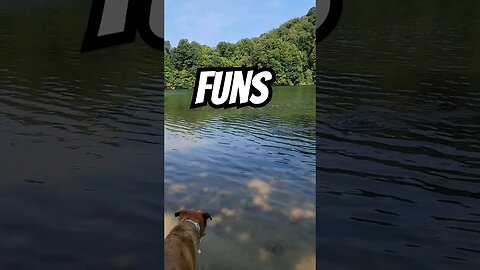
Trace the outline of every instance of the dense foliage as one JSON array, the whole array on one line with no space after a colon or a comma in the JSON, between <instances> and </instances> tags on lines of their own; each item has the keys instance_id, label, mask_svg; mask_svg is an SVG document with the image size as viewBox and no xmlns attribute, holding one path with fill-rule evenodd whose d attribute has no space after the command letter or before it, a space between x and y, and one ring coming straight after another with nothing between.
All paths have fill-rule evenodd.
<instances>
[{"instance_id":1,"label":"dense foliage","mask_svg":"<svg viewBox=\"0 0 480 270\"><path fill-rule=\"evenodd\" d=\"M172 47L169 41L165 41L165 85L167 89L184 88L193 88L195 80L195 74L198 67L218 67L251 66L268 67L273 69L277 76L276 85L308 85L313 84L315 71L315 8L311 8L305 16L290 20L278 28L251 39L244 38L236 43L221 42L214 48L184 39L180 40L177 47Z\"/></svg>"}]
</instances>

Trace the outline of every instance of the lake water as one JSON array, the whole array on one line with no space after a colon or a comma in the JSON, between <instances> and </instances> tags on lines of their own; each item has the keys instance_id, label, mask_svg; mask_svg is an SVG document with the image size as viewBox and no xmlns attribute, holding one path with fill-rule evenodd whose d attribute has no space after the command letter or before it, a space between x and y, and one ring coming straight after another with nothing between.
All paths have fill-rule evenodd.
<instances>
[{"instance_id":1,"label":"lake water","mask_svg":"<svg viewBox=\"0 0 480 270\"><path fill-rule=\"evenodd\" d=\"M163 190L162 174L163 158L163 122L162 59L159 53L139 43L81 55L79 51L90 9L90 1L4 1L0 3L0 236L0 269L156 269L162 264Z\"/></svg>"},{"instance_id":2,"label":"lake water","mask_svg":"<svg viewBox=\"0 0 480 270\"><path fill-rule=\"evenodd\" d=\"M156 269L161 263L163 217L167 228L174 223L173 212L184 207L203 208L212 212L213 218L202 245L201 266L206 269L310 269L314 261L313 187L315 179L313 90L309 87L290 89L276 89L272 103L259 111L247 108L215 111L208 109L186 110L191 98L189 91L167 91L165 134L165 205L162 199L163 125L162 57L139 39L137 43L83 55L79 52L90 7L90 1L25 1L5 0L0 2L0 209L0 269ZM318 50L319 66L317 93L317 223L318 266L325 269L480 269L480 185L480 68L480 1L435 0L415 1L348 0L339 26Z\"/></svg>"},{"instance_id":3,"label":"lake water","mask_svg":"<svg viewBox=\"0 0 480 270\"><path fill-rule=\"evenodd\" d=\"M480 1L363 1L345 1L345 10L337 29L317 47L319 68L317 75L317 145L318 151L317 170L318 269L480 269L480 118L480 17L476 14L480 7Z\"/></svg>"},{"instance_id":4,"label":"lake water","mask_svg":"<svg viewBox=\"0 0 480 270\"><path fill-rule=\"evenodd\" d=\"M162 56L139 40L133 44L81 55L79 51L90 8L90 1L36 1L28 8L13 0L0 3L0 172L0 269L157 269L162 262L164 216L168 228L173 222L173 212L183 207L202 208L212 212L213 218L202 246L203 251L200 262L203 269L237 269L241 268L268 269L306 269L314 264L314 233L315 130L314 111L314 87L277 88L271 103L263 109L218 110L200 109L188 111L192 91L172 91L167 93L165 133L166 144L165 177L166 199L164 207L162 172L164 158L162 68Z\"/></svg>"},{"instance_id":5,"label":"lake water","mask_svg":"<svg viewBox=\"0 0 480 270\"><path fill-rule=\"evenodd\" d=\"M228 110L207 108L189 110L193 90L181 90L167 91L165 95L165 207L166 233L176 224L173 213L181 209L205 209L213 215L213 221L207 226L207 235L202 241L199 269L314 269L315 261L315 130L315 88L311 86L298 87L274 87L272 102L260 109L245 108Z\"/></svg>"}]
</instances>

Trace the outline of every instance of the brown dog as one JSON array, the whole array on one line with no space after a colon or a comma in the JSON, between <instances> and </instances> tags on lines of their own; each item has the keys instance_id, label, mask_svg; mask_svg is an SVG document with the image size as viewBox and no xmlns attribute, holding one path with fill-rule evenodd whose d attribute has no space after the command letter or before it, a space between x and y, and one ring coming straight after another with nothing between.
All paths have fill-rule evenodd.
<instances>
[{"instance_id":1,"label":"brown dog","mask_svg":"<svg viewBox=\"0 0 480 270\"><path fill-rule=\"evenodd\" d=\"M196 266L196 259L199 248L200 239L204 236L207 223L207 219L213 220L208 212L198 211L183 210L175 213L175 217L178 217L179 223L170 232L164 241L164 248L165 270L195 270Z\"/></svg>"}]
</instances>

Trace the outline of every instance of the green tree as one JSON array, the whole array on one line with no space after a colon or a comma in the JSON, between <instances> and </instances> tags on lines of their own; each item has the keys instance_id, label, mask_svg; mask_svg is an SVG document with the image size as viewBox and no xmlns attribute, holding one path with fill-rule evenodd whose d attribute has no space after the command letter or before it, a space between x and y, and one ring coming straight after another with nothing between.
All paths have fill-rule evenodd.
<instances>
[{"instance_id":1,"label":"green tree","mask_svg":"<svg viewBox=\"0 0 480 270\"><path fill-rule=\"evenodd\" d=\"M169 41L165 41L165 84L167 89L186 88L192 88L195 82L196 68L214 66L222 67L237 66L255 66L272 68L277 74L276 85L302 85L313 84L314 80L316 55L315 48L315 8L311 8L305 16L292 19L273 30L251 39L242 39L236 43L221 42L214 48L183 39L179 41L178 46L173 49Z\"/></svg>"}]
</instances>

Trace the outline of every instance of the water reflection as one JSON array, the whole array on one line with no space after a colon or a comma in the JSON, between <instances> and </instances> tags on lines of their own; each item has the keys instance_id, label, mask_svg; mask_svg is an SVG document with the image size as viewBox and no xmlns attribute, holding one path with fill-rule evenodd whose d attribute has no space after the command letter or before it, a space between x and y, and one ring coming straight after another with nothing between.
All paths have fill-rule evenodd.
<instances>
[{"instance_id":1,"label":"water reflection","mask_svg":"<svg viewBox=\"0 0 480 270\"><path fill-rule=\"evenodd\" d=\"M141 43L80 55L79 50L90 9L90 1L28 1L28 8L25 1L6 0L0 4L0 166L0 238L0 269L151 269L161 264L159 253L162 249L161 232L163 202L157 198L162 198L162 183L158 171L163 162L162 112L163 104L161 55Z\"/></svg>"},{"instance_id":2,"label":"water reflection","mask_svg":"<svg viewBox=\"0 0 480 270\"><path fill-rule=\"evenodd\" d=\"M182 208L207 209L214 219L207 228L207 236L202 240L201 269L313 269L315 248L314 239L315 231L314 184L315 180L314 109L314 87L275 88L272 103L261 109L244 108L237 110L215 110L208 108L188 110L192 91L180 90L167 92L165 111L166 154L165 159L165 211L172 216L175 211Z\"/></svg>"},{"instance_id":3,"label":"water reflection","mask_svg":"<svg viewBox=\"0 0 480 270\"><path fill-rule=\"evenodd\" d=\"M459 5L454 1L375 1L349 1L345 6L345 12L336 31L317 48L320 69L317 75L317 96L319 103L317 110L317 145L319 153L317 181L317 192L319 233L317 237L320 267L340 269L362 268L401 269L412 267L423 269L478 268L480 248L475 240L478 236L480 220L479 215L480 143L478 136L480 130L478 109L480 105L479 56L480 35L476 34L480 25L472 11L480 8L478 1L466 1ZM347 261L343 254L349 254Z\"/></svg>"}]
</instances>

